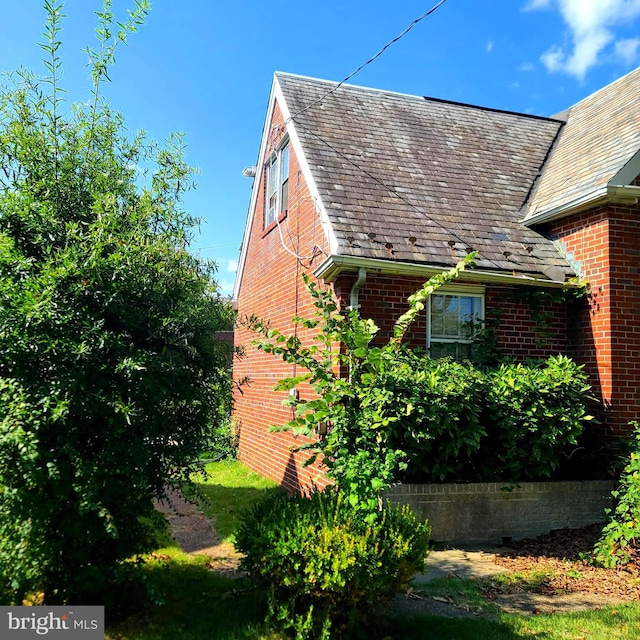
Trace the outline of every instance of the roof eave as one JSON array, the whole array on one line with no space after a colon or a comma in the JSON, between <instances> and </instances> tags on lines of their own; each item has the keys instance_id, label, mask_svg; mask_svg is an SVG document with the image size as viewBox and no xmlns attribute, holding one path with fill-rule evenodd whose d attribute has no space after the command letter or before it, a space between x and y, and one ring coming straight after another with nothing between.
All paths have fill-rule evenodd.
<instances>
[{"instance_id":1,"label":"roof eave","mask_svg":"<svg viewBox=\"0 0 640 640\"><path fill-rule=\"evenodd\" d=\"M524 219L522 223L530 227L555 220L609 203L634 205L640 198L640 187L609 184L580 197L548 210L541 211Z\"/></svg>"},{"instance_id":2,"label":"roof eave","mask_svg":"<svg viewBox=\"0 0 640 640\"><path fill-rule=\"evenodd\" d=\"M426 280L432 276L447 270L447 266L422 264L331 254L314 270L314 276L328 283L335 281L337 277L343 273L356 272L361 266L371 272L387 275L398 275L420 277ZM489 284L522 285L540 286L552 288L560 288L573 285L569 282L552 280L532 275L487 271L474 268L464 272L464 279L473 282L479 282Z\"/></svg>"}]
</instances>

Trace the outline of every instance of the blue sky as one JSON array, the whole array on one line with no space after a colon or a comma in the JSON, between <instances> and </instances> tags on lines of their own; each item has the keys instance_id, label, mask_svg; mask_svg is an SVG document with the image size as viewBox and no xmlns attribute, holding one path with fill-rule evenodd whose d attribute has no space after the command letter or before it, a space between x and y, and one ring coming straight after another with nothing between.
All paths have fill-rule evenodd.
<instances>
[{"instance_id":1,"label":"blue sky","mask_svg":"<svg viewBox=\"0 0 640 640\"><path fill-rule=\"evenodd\" d=\"M437 0L349 0L327 0L309 3L287 0L233 0L224 3L213 0L152 0L152 10L146 25L119 52L106 94L114 108L123 112L131 132L144 128L154 139L163 140L174 130L186 133L188 161L200 169L197 189L187 197L186 207L205 221L194 244L195 251L218 262L218 279L225 293L231 292L250 195L252 180L241 176L243 167L255 164L273 72L277 70L340 81L435 4ZM449 0L350 81L354 84L542 115L553 115L640 65L640 0ZM44 75L39 46L45 14L40 0L0 0L0 70L11 70L23 65ZM64 84L69 102L86 100L89 84L84 47L94 44L95 11L101 7L101 0L66 0L63 33ZM134 0L113 0L115 16L124 17Z\"/></svg>"}]
</instances>

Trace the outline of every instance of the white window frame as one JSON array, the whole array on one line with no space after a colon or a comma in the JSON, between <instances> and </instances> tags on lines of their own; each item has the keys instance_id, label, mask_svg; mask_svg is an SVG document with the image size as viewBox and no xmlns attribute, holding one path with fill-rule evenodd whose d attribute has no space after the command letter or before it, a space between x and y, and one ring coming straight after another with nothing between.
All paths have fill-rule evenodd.
<instances>
[{"instance_id":1,"label":"white window frame","mask_svg":"<svg viewBox=\"0 0 640 640\"><path fill-rule=\"evenodd\" d=\"M272 225L276 218L283 214L286 210L288 203L289 161L289 141L287 137L279 146L276 150L269 158L265 164L265 191L264 224L265 229Z\"/></svg>"},{"instance_id":2,"label":"white window frame","mask_svg":"<svg viewBox=\"0 0 640 640\"><path fill-rule=\"evenodd\" d=\"M437 296L450 296L466 298L476 298L480 300L479 313L475 315L479 322L484 322L485 316L485 287L481 286L467 285L449 285L439 289L430 296L428 300L427 311L427 318L426 343L427 351L430 352L432 343L443 344L469 344L473 343L474 337L464 338L458 337L456 338L432 337L432 301Z\"/></svg>"}]
</instances>

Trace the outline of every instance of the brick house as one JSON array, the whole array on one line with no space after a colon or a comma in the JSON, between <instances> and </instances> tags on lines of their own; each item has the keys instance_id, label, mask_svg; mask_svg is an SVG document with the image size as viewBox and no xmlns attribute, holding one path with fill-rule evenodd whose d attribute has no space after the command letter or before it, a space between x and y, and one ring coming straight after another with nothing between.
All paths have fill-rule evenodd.
<instances>
[{"instance_id":1,"label":"brick house","mask_svg":"<svg viewBox=\"0 0 640 640\"><path fill-rule=\"evenodd\" d=\"M585 365L599 403L599 434L603 439L625 435L630 420L640 417L640 384L635 373L640 361L640 74L639 68L555 117L547 118L276 73L269 100L234 291L239 317L253 314L270 320L273 327L292 333L291 317L311 315L312 307L301 278L303 271L332 287L341 305L357 304L363 316L375 319L384 338L406 306L406 298L433 274L451 267L471 249L479 252L476 268L433 298L423 317L413 325L407 339L437 354L464 356L470 345L460 326L470 315L488 320L500 316L496 331L500 353L519 359L564 353ZM250 379L235 399L234 412L240 435L240 457L253 468L294 489L317 477L317 470L301 469L301 456L291 453L292 435L268 433L268 426L289 420L291 409L282 406L283 393L272 391L277 379L297 373L293 367L251 347L252 334L240 325L234 341L245 348L245 357L234 363L235 377ZM590 295L570 302L544 293L560 292L576 276L590 284ZM551 318L541 331L541 311Z\"/></svg>"}]
</instances>

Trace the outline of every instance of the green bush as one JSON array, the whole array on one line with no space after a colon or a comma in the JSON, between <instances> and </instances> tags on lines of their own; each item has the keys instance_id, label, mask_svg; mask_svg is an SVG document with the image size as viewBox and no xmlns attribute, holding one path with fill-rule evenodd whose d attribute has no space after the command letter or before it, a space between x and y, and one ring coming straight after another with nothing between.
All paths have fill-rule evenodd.
<instances>
[{"instance_id":1,"label":"green bush","mask_svg":"<svg viewBox=\"0 0 640 640\"><path fill-rule=\"evenodd\" d=\"M537 480L551 475L567 454L567 447L576 444L585 422L591 419L586 408L590 388L582 368L565 356L554 356L538 365L506 364L488 374L487 394L483 422L486 432L476 459L479 478L485 480Z\"/></svg>"},{"instance_id":2,"label":"green bush","mask_svg":"<svg viewBox=\"0 0 640 640\"><path fill-rule=\"evenodd\" d=\"M633 422L634 430L633 438L629 455L621 476L619 487L611 493L617 506L610 515L610 521L605 525L600 539L595 546L593 557L596 563L608 567L613 567L619 564L625 564L630 560L630 548L640 540L640 426L637 422Z\"/></svg>"},{"instance_id":3,"label":"green bush","mask_svg":"<svg viewBox=\"0 0 640 640\"><path fill-rule=\"evenodd\" d=\"M65 106L60 89L61 63L58 54L62 2L48 0L45 45L47 77L42 82L25 70L5 79L0 95L0 292L0 596L2 603L19 602L29 593L42 593L46 604L102 602L119 563L148 547L147 522L153 515L153 497L163 497L165 486L188 479L220 416L219 406L228 393L228 347L214 338L217 330L226 328L234 312L217 294L213 266L188 253L189 240L197 221L182 208L181 199L191 184L191 170L184 161L181 137L172 137L164 148L146 140L143 133L130 139L122 117L107 106L100 90L118 45L145 20L149 2L139 0L126 21L117 24L106 1L98 14L99 51L89 51L93 88L90 101Z\"/></svg>"},{"instance_id":4,"label":"green bush","mask_svg":"<svg viewBox=\"0 0 640 640\"><path fill-rule=\"evenodd\" d=\"M396 360L379 373L371 383L377 392L367 395L367 408L387 417L388 425L383 433L388 450L401 451L403 463L397 473L399 479L412 482L497 481L539 480L550 476L566 457L568 447L576 444L587 419L588 384L581 368L565 356L556 356L537 364L506 364L497 369L482 372L469 362L456 362L449 359L435 359L403 350Z\"/></svg>"},{"instance_id":5,"label":"green bush","mask_svg":"<svg viewBox=\"0 0 640 640\"><path fill-rule=\"evenodd\" d=\"M385 392L382 396L398 419L391 424L389 439L390 448L404 451L407 468L400 476L403 481L440 482L464 479L468 471L468 459L478 451L484 432L479 419L486 384L484 375L468 363L461 363L446 359L432 359L407 352L404 356L404 362L399 361L377 378L376 383Z\"/></svg>"},{"instance_id":6,"label":"green bush","mask_svg":"<svg viewBox=\"0 0 640 640\"><path fill-rule=\"evenodd\" d=\"M220 423L213 427L210 438L206 445L205 449L200 456L202 459L218 461L223 460L231 460L237 458L238 448L238 434L237 425L231 417L228 415L221 419Z\"/></svg>"},{"instance_id":7,"label":"green bush","mask_svg":"<svg viewBox=\"0 0 640 640\"><path fill-rule=\"evenodd\" d=\"M42 408L30 404L22 387L17 380L0 378L0 460L3 464L0 469L0 516L5 510L12 514L29 513L30 509L29 492L36 493L40 490L38 480L43 471L38 469L37 439L35 426L42 417ZM3 605L14 602L14 593L24 593L27 587L40 572L39 567L42 561L42 549L36 544L40 534L38 521L17 517L0 517L0 601ZM11 486L7 481L8 474L24 478L27 490L20 490Z\"/></svg>"},{"instance_id":8,"label":"green bush","mask_svg":"<svg viewBox=\"0 0 640 640\"><path fill-rule=\"evenodd\" d=\"M244 555L242 566L259 586L266 588L269 600L268 620L273 627L295 633L297 638L326 638L349 634L368 623L379 606L389 600L403 588L414 574L423 569L430 532L429 525L418 520L408 507L399 508L386 505L377 512L375 520L366 519L351 506L344 493L329 489L324 492L314 492L310 497L273 494L244 515L237 535L236 546Z\"/></svg>"}]
</instances>

